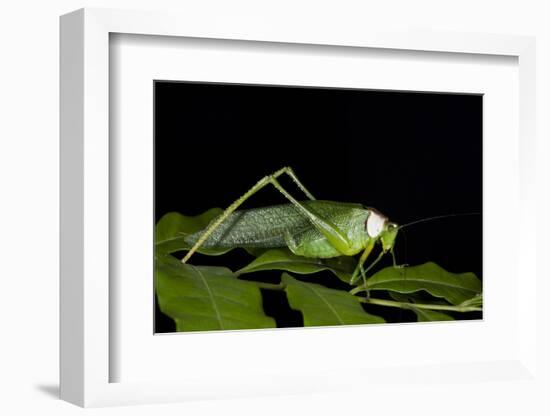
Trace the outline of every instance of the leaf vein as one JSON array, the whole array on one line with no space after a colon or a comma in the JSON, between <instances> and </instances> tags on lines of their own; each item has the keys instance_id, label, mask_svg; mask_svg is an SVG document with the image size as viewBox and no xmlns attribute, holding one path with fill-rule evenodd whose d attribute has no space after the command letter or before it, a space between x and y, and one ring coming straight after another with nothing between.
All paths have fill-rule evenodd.
<instances>
[{"instance_id":1,"label":"leaf vein","mask_svg":"<svg viewBox=\"0 0 550 416\"><path fill-rule=\"evenodd\" d=\"M214 297L225 300L234 304L241 306L245 309L251 309L250 305L247 303L240 300L217 294L213 294ZM189 295L185 294L180 296L181 298L194 299L198 299L209 298L209 296L207 295Z\"/></svg>"},{"instance_id":2,"label":"leaf vein","mask_svg":"<svg viewBox=\"0 0 550 416\"><path fill-rule=\"evenodd\" d=\"M220 325L221 329L225 329L223 325L222 319L212 291L205 278L201 271L196 267L192 266L193 268L198 274L201 278L210 296L211 302L215 312Z\"/></svg>"},{"instance_id":3,"label":"leaf vein","mask_svg":"<svg viewBox=\"0 0 550 416\"><path fill-rule=\"evenodd\" d=\"M327 300L312 286L306 286L314 293L323 301L336 317L341 324L344 324L344 322L337 312Z\"/></svg>"},{"instance_id":4,"label":"leaf vein","mask_svg":"<svg viewBox=\"0 0 550 416\"><path fill-rule=\"evenodd\" d=\"M408 282L412 283L419 282L426 283L438 286L448 287L452 288L465 290L478 293L475 289L472 289L467 287L444 283L439 282L430 280L413 278L413 279L406 279L400 278L402 279L394 279L371 283L369 285L369 281L367 281L367 286L372 288L378 285L383 285L386 283L408 283Z\"/></svg>"}]
</instances>

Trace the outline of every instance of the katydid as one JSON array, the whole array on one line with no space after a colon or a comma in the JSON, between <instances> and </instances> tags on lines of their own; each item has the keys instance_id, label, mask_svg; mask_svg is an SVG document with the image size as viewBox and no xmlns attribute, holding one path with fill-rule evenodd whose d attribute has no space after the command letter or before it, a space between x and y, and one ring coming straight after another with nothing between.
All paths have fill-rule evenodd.
<instances>
[{"instance_id":1,"label":"katydid","mask_svg":"<svg viewBox=\"0 0 550 416\"><path fill-rule=\"evenodd\" d=\"M250 248L254 247L271 248L287 247L294 254L306 257L321 258L329 258L341 256L352 256L362 252L357 265L350 279L350 284L355 284L360 276L366 281L366 273L387 253L391 253L396 266L393 250L399 226L375 209L358 204L316 200L296 176L291 167L284 167L273 174L264 177L209 224L205 229L186 237L186 242L192 246L181 262L186 263L199 248ZM285 196L289 203L274 206L242 210L238 210L239 206L269 183ZM298 201L282 187L277 178L286 173L307 197L307 201ZM383 250L367 269L362 267L378 242Z\"/></svg>"}]
</instances>

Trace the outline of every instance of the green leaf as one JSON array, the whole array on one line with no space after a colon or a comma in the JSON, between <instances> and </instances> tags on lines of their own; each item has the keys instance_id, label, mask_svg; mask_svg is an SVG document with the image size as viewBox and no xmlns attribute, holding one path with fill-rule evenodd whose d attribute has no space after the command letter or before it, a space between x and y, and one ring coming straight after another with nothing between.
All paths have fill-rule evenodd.
<instances>
[{"instance_id":1,"label":"green leaf","mask_svg":"<svg viewBox=\"0 0 550 416\"><path fill-rule=\"evenodd\" d=\"M483 304L483 295L480 293L470 299L467 300L461 303L460 306L467 307L475 307L482 308Z\"/></svg>"},{"instance_id":2,"label":"green leaf","mask_svg":"<svg viewBox=\"0 0 550 416\"><path fill-rule=\"evenodd\" d=\"M160 309L165 314L175 320L177 331L193 331L243 329L260 328L272 328L276 326L274 320L264 314L260 290L254 283L238 280L230 270L222 267L195 266L183 263L171 256L162 256L156 258L156 290Z\"/></svg>"},{"instance_id":3,"label":"green leaf","mask_svg":"<svg viewBox=\"0 0 550 416\"><path fill-rule=\"evenodd\" d=\"M187 216L174 212L169 213L163 216L156 225L156 235L155 246L157 254L169 254L177 251L188 250L191 248L185 241L185 237L203 229L215 218L224 211L220 208L213 208L197 216ZM232 249L210 249L200 248L198 252L211 255L217 255L224 254Z\"/></svg>"},{"instance_id":4,"label":"green leaf","mask_svg":"<svg viewBox=\"0 0 550 416\"><path fill-rule=\"evenodd\" d=\"M443 298L454 305L458 305L482 292L481 281L472 273L451 273L445 270L433 262L429 262L418 266L396 268L390 267L380 270L367 280L367 289L372 290L388 290L403 293L410 293L422 290L425 290L433 296Z\"/></svg>"},{"instance_id":5,"label":"green leaf","mask_svg":"<svg viewBox=\"0 0 550 416\"><path fill-rule=\"evenodd\" d=\"M264 248L248 247L244 247L246 248L242 248L246 251L251 255L255 257L258 257L262 255L267 251L270 249Z\"/></svg>"},{"instance_id":6,"label":"green leaf","mask_svg":"<svg viewBox=\"0 0 550 416\"><path fill-rule=\"evenodd\" d=\"M366 313L362 307L358 298L345 291L332 289L316 284L302 282L295 279L284 272L282 276L282 281L285 287L289 303L292 308L301 312L304 320L304 326L340 325L381 323L385 322L383 318Z\"/></svg>"},{"instance_id":7,"label":"green leaf","mask_svg":"<svg viewBox=\"0 0 550 416\"><path fill-rule=\"evenodd\" d=\"M302 274L311 274L325 270L329 270L346 283L348 283L356 263L351 257L340 257L332 259L321 259L304 257L295 255L288 250L282 249L272 249L261 255L249 264L236 272L237 275L268 270L282 270Z\"/></svg>"},{"instance_id":8,"label":"green leaf","mask_svg":"<svg viewBox=\"0 0 550 416\"><path fill-rule=\"evenodd\" d=\"M409 307L417 316L418 322L437 321L445 321L454 320L453 317L445 313L438 311L428 309ZM393 292L389 292L390 296L395 300L399 302L408 303L421 303L425 304L427 302L420 298L416 296L412 295L406 295L398 293Z\"/></svg>"}]
</instances>

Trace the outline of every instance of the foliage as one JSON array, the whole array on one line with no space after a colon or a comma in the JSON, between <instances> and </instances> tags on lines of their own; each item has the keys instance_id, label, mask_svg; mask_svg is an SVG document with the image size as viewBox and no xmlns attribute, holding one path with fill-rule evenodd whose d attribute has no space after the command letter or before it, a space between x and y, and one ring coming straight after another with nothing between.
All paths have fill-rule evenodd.
<instances>
[{"instance_id":1,"label":"foliage","mask_svg":"<svg viewBox=\"0 0 550 416\"><path fill-rule=\"evenodd\" d=\"M160 308L175 320L177 331L244 329L276 327L273 318L264 315L260 290L254 283L237 279L229 269L220 267L196 266L181 263L178 259L171 256L163 256L156 259L156 289Z\"/></svg>"},{"instance_id":2,"label":"foliage","mask_svg":"<svg viewBox=\"0 0 550 416\"><path fill-rule=\"evenodd\" d=\"M432 262L408 267L386 267L369 277L365 286L361 280L355 287L348 284L357 260L348 256L328 259L307 258L295 255L287 249L247 250L252 257L250 263L235 271L225 267L201 266L184 264L176 257L177 253L191 248L185 243L185 236L203 229L222 211L216 207L194 218L171 212L161 218L156 227L155 274L156 293L160 310L175 321L177 331L193 331L268 328L277 327L274 318L267 315L263 303L261 290L275 290L283 293L292 309L300 313L305 326L338 325L384 323L384 318L378 315L382 307L413 310L419 322L452 320L463 312L482 311L482 283L474 273L452 273ZM262 273L273 270L282 271L278 283L266 283L261 279ZM199 249L200 254L221 255L231 250ZM330 287L324 286L328 275L333 281Z\"/></svg>"},{"instance_id":3,"label":"foliage","mask_svg":"<svg viewBox=\"0 0 550 416\"><path fill-rule=\"evenodd\" d=\"M310 274L326 270L333 272L338 278L345 282L349 282L355 266L355 261L349 257L342 257L327 259L309 258L295 255L287 249L271 249L262 254L256 259L246 266L235 273L241 275L254 272L269 270L281 270L301 274Z\"/></svg>"},{"instance_id":4,"label":"foliage","mask_svg":"<svg viewBox=\"0 0 550 416\"><path fill-rule=\"evenodd\" d=\"M283 273L282 280L291 307L301 312L303 316L305 326L335 325L382 323L385 322L383 318L366 313L361 306L359 298L343 290L338 290L327 288L317 284L302 282L295 279L287 273Z\"/></svg>"},{"instance_id":5,"label":"foliage","mask_svg":"<svg viewBox=\"0 0 550 416\"><path fill-rule=\"evenodd\" d=\"M453 305L457 305L474 297L481 292L481 283L474 273L464 273L460 274L450 273L434 263L429 262L422 265L409 267L402 267L396 268L392 267L381 270L368 279L366 287L369 290L387 290L402 293L410 293L424 290L435 297L443 298Z\"/></svg>"}]
</instances>

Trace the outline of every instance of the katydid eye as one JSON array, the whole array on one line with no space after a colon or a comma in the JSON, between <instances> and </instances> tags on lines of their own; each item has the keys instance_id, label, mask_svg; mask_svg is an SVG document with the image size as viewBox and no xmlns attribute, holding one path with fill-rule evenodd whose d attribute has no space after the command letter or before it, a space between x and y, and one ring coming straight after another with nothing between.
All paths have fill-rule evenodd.
<instances>
[{"instance_id":1,"label":"katydid eye","mask_svg":"<svg viewBox=\"0 0 550 416\"><path fill-rule=\"evenodd\" d=\"M373 210L370 214L366 222L366 227L367 233L369 237L374 238L378 237L385 228L386 224L387 218L382 215L376 211Z\"/></svg>"}]
</instances>

